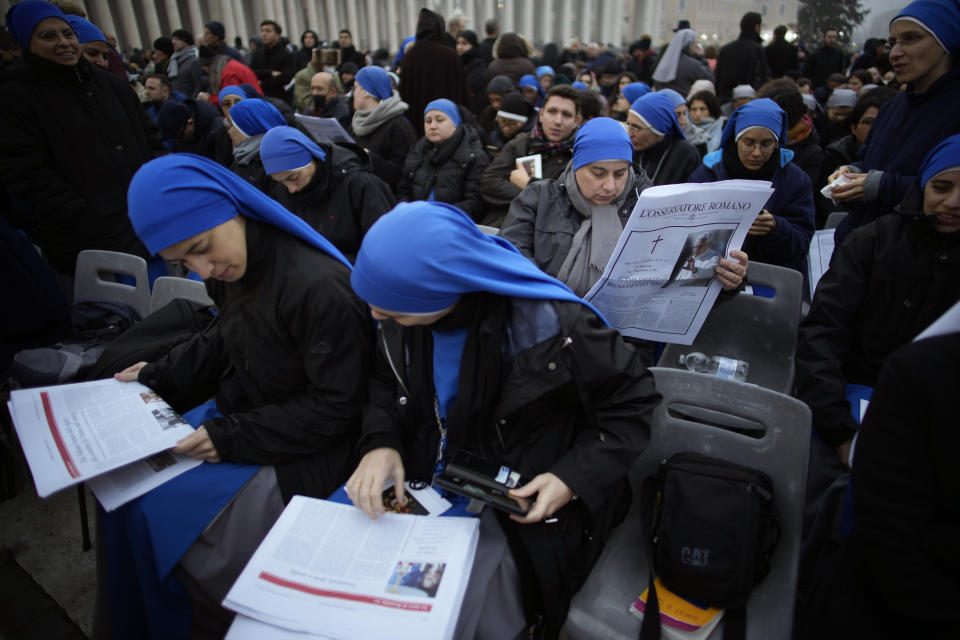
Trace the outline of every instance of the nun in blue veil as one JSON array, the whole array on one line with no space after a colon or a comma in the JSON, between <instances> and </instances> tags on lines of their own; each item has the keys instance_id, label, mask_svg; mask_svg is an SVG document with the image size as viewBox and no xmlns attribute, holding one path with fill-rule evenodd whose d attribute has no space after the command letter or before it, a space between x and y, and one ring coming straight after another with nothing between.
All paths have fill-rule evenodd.
<instances>
[{"instance_id":1,"label":"nun in blue veil","mask_svg":"<svg viewBox=\"0 0 960 640\"><path fill-rule=\"evenodd\" d=\"M380 322L379 354L359 444L361 461L345 486L350 499L373 518L384 510L379 496L387 477L402 487L404 479L429 483L457 452L465 451L522 473L529 481L511 493L530 505L526 517L510 516L487 507L480 515L480 544L457 627L456 638L512 638L534 626L554 638L563 623L569 603L602 550L611 528L623 518L631 500L626 474L650 438L650 412L660 399L637 352L590 307L564 284L541 271L502 238L484 235L463 211L438 201L400 204L372 225L361 246L350 283Z\"/></svg>"},{"instance_id":2,"label":"nun in blue veil","mask_svg":"<svg viewBox=\"0 0 960 640\"><path fill-rule=\"evenodd\" d=\"M286 122L282 114L270 103L261 99L246 99L238 103L230 109L230 113L224 124L233 147L233 161L229 169L269 196L273 191L275 183L266 172L260 157L260 146L265 133L274 127L286 126ZM236 87L228 87L225 91ZM220 105L224 104L223 97Z\"/></svg>"},{"instance_id":3,"label":"nun in blue veil","mask_svg":"<svg viewBox=\"0 0 960 640\"><path fill-rule=\"evenodd\" d=\"M205 462L102 518L114 637L185 638L193 634L224 635L232 615L218 604L292 494L327 497L350 473L361 411L366 398L364 384L373 360L372 326L365 307L349 288L350 262L320 234L245 181L212 161L188 154L175 154L148 163L134 176L129 189L129 216L135 230L150 252L185 265L205 279L220 281L219 314L211 325L154 362L135 365L116 375L120 380L137 380L153 389L198 429L179 443L173 451Z\"/></svg>"}]
</instances>

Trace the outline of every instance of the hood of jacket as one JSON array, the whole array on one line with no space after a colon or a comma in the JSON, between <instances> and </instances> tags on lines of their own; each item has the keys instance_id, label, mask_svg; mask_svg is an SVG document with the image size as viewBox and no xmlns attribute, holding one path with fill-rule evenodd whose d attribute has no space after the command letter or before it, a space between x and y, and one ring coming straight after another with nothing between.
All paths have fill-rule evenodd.
<instances>
[{"instance_id":1,"label":"hood of jacket","mask_svg":"<svg viewBox=\"0 0 960 640\"><path fill-rule=\"evenodd\" d=\"M416 30L416 41L433 41L444 42L445 23L443 17L423 7L419 14Z\"/></svg>"},{"instance_id":2,"label":"hood of jacket","mask_svg":"<svg viewBox=\"0 0 960 640\"><path fill-rule=\"evenodd\" d=\"M528 56L527 48L522 39L517 34L511 33L507 33L502 36L496 50L496 58L500 59L523 58Z\"/></svg>"}]
</instances>

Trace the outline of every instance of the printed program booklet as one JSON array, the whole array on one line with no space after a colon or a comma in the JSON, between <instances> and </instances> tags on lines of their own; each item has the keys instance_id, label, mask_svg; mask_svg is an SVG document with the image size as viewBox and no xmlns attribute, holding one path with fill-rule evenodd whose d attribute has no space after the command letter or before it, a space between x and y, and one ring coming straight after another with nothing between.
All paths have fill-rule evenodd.
<instances>
[{"instance_id":1,"label":"printed program booklet","mask_svg":"<svg viewBox=\"0 0 960 640\"><path fill-rule=\"evenodd\" d=\"M661 632L664 637L679 640L701 640L708 637L723 615L723 609L702 605L686 599L668 590L657 576L655 581L661 625ZM649 589L647 587L630 608L630 612L641 620L645 612Z\"/></svg>"}]
</instances>

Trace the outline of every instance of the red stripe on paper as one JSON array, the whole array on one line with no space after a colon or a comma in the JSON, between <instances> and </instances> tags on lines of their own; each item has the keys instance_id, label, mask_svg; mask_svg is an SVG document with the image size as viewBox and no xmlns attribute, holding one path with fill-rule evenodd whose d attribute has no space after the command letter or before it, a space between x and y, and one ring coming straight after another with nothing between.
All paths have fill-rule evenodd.
<instances>
[{"instance_id":1,"label":"red stripe on paper","mask_svg":"<svg viewBox=\"0 0 960 640\"><path fill-rule=\"evenodd\" d=\"M54 441L69 474L73 478L77 478L81 475L72 459L68 450L63 440L55 418L53 412L47 392L41 392L41 398L46 418Z\"/></svg>"},{"instance_id":2,"label":"red stripe on paper","mask_svg":"<svg viewBox=\"0 0 960 640\"><path fill-rule=\"evenodd\" d=\"M282 578L266 572L260 572L259 578L277 585L317 596L335 598L359 602L396 609L428 612L432 611L432 604L422 603L402 601L373 596L327 590L314 587Z\"/></svg>"}]
</instances>

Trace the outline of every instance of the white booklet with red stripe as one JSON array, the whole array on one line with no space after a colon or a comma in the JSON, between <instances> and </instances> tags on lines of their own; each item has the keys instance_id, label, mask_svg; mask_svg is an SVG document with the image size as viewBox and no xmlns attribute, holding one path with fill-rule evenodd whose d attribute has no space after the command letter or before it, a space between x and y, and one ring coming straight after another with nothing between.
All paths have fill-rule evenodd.
<instances>
[{"instance_id":1,"label":"white booklet with red stripe","mask_svg":"<svg viewBox=\"0 0 960 640\"><path fill-rule=\"evenodd\" d=\"M139 383L108 379L95 381L12 391L8 407L40 497L46 497L57 491L101 475L175 446L178 441L193 432L193 428L151 389Z\"/></svg>"},{"instance_id":2,"label":"white booklet with red stripe","mask_svg":"<svg viewBox=\"0 0 960 640\"><path fill-rule=\"evenodd\" d=\"M313 634L335 640L362 638L390 638L394 640L452 639L480 536L478 518L440 517L387 513L374 520L353 506L294 495L223 601L224 607L282 630Z\"/></svg>"}]
</instances>

